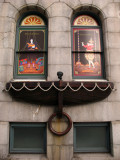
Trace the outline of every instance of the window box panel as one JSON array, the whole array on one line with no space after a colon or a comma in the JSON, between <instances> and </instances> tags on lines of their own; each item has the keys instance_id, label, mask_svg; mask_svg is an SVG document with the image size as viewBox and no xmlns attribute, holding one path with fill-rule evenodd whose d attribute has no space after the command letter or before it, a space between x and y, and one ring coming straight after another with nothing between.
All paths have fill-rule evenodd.
<instances>
[{"instance_id":1,"label":"window box panel","mask_svg":"<svg viewBox=\"0 0 120 160\"><path fill-rule=\"evenodd\" d=\"M43 123L39 124L35 123L36 124L24 123L11 123L10 128L10 153L45 153L46 149L46 125Z\"/></svg>"},{"instance_id":2,"label":"window box panel","mask_svg":"<svg viewBox=\"0 0 120 160\"><path fill-rule=\"evenodd\" d=\"M76 124L75 122L74 129L74 151L77 152L109 152L110 150L110 132L109 123L80 123Z\"/></svg>"}]
</instances>

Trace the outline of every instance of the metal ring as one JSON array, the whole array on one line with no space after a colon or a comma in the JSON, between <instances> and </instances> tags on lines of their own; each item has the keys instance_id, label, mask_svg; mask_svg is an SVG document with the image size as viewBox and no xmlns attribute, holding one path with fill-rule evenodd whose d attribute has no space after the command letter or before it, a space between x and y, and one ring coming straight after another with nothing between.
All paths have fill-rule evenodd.
<instances>
[{"instance_id":1,"label":"metal ring","mask_svg":"<svg viewBox=\"0 0 120 160\"><path fill-rule=\"evenodd\" d=\"M48 127L51 132L56 135L61 136L67 134L70 130L72 126L72 122L71 118L67 113L63 112L62 111L62 115L66 117L68 121L68 127L66 128L67 129L62 132L58 132L52 128L52 121L57 115L57 113L53 113L50 117L48 121Z\"/></svg>"}]
</instances>

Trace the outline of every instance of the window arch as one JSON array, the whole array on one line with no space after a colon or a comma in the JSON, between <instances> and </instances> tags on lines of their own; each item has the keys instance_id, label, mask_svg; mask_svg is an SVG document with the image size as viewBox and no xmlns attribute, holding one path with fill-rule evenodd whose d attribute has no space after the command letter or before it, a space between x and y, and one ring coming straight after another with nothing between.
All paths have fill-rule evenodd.
<instances>
[{"instance_id":1,"label":"window arch","mask_svg":"<svg viewBox=\"0 0 120 160\"><path fill-rule=\"evenodd\" d=\"M73 78L76 79L103 79L105 78L104 63L103 41L102 40L102 29L100 21L91 13L82 12L81 14L78 14L74 16L72 23L72 60Z\"/></svg>"},{"instance_id":2,"label":"window arch","mask_svg":"<svg viewBox=\"0 0 120 160\"><path fill-rule=\"evenodd\" d=\"M47 22L46 18L39 14L35 12L29 12L29 13L24 15L18 20L16 34L16 40L15 55L14 74L14 78L23 79L45 79L47 75L47 31Z\"/></svg>"}]
</instances>

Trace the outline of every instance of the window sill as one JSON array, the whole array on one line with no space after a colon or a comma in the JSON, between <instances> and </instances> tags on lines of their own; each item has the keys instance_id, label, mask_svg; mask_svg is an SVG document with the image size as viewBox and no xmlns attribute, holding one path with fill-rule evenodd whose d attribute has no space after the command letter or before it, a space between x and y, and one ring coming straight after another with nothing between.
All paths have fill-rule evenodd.
<instances>
[{"instance_id":1,"label":"window sill","mask_svg":"<svg viewBox=\"0 0 120 160\"><path fill-rule=\"evenodd\" d=\"M46 79L12 79L11 82L37 82L46 81Z\"/></svg>"},{"instance_id":2,"label":"window sill","mask_svg":"<svg viewBox=\"0 0 120 160\"><path fill-rule=\"evenodd\" d=\"M73 79L73 81L82 82L109 82L105 79Z\"/></svg>"},{"instance_id":3,"label":"window sill","mask_svg":"<svg viewBox=\"0 0 120 160\"><path fill-rule=\"evenodd\" d=\"M89 158L87 157L91 158L91 159L96 157L97 159L98 157L101 158L99 157L107 159L113 157L110 153L74 153L74 158L86 158L84 157Z\"/></svg>"},{"instance_id":4,"label":"window sill","mask_svg":"<svg viewBox=\"0 0 120 160\"><path fill-rule=\"evenodd\" d=\"M38 158L36 159L42 159L43 157L44 160L48 160L45 154L35 154L31 153L27 154L23 153L24 154L17 153L19 154L14 153L10 154L12 153L9 154L11 159L12 158L15 159L13 158L17 159L21 158L22 159L30 159L28 158L32 159L30 158L34 159Z\"/></svg>"}]
</instances>

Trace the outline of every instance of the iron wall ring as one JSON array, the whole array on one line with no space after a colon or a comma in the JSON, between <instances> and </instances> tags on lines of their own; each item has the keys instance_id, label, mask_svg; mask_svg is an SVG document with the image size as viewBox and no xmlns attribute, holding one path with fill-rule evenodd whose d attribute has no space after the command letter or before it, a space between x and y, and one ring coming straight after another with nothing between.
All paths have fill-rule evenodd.
<instances>
[{"instance_id":1,"label":"iron wall ring","mask_svg":"<svg viewBox=\"0 0 120 160\"><path fill-rule=\"evenodd\" d=\"M71 118L67 113L63 112L62 111L62 116L63 114L64 118L65 116L68 121L68 127L66 128L67 129L62 132L57 132L57 131L53 129L52 124L52 120L56 117L58 113L53 113L50 117L48 121L48 127L50 131L54 134L58 136L61 136L67 134L70 130L72 126L72 122Z\"/></svg>"}]
</instances>

